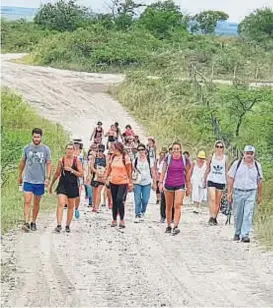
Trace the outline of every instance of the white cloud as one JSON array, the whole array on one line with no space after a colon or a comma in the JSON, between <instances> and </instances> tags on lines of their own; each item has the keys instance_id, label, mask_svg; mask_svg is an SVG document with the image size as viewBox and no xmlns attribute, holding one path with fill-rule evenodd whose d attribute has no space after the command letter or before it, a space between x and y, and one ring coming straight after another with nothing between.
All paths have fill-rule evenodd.
<instances>
[{"instance_id":1,"label":"white cloud","mask_svg":"<svg viewBox=\"0 0 273 308\"><path fill-rule=\"evenodd\" d=\"M200 11L209 9L216 10L220 10L224 11L228 13L231 21L241 21L244 17L257 8L260 8L266 6L273 8L273 0L176 0L175 2L181 6L183 10L189 13L195 13ZM35 7L39 7L43 3L51 1L49 0L2 0L2 5L5 6ZM111 3L111 0L79 0L78 3L86 5L92 7L96 11L104 11L107 7L107 3ZM149 0L138 1L137 2L149 4L156 1Z\"/></svg>"}]
</instances>

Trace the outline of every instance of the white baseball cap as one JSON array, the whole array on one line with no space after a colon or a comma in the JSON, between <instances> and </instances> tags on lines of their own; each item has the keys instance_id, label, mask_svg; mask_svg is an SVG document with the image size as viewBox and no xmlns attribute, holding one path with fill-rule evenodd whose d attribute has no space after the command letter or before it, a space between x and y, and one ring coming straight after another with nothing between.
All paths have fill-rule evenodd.
<instances>
[{"instance_id":1,"label":"white baseball cap","mask_svg":"<svg viewBox=\"0 0 273 308\"><path fill-rule=\"evenodd\" d=\"M255 154L255 147L251 145L246 145L244 149L244 152L254 152Z\"/></svg>"}]
</instances>

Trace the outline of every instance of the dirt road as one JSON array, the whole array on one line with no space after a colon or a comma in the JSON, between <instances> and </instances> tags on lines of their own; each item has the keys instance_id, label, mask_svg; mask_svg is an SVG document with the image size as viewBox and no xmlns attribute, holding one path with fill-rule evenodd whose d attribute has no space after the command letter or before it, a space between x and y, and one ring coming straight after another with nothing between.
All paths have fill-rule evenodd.
<instances>
[{"instance_id":1,"label":"dirt road","mask_svg":"<svg viewBox=\"0 0 273 308\"><path fill-rule=\"evenodd\" d=\"M92 214L83 202L81 206L81 218L77 221L72 221L72 234L54 234L55 214L41 216L38 222L38 232L25 234L16 229L2 238L2 261L10 270L9 279L2 281L2 307L102 307L169 306L268 307L273 306L273 255L262 250L254 241L250 244L232 242L233 226L224 226L224 218L220 217L220 226L210 228L207 224L208 215L206 209L199 215L194 215L190 206L184 206L182 213L181 234L175 237L165 234L163 225L158 223L159 210L152 197L145 222L140 224L133 224L133 215L132 196L130 195L126 208L126 219L127 227L123 234L114 228L110 228L111 214L106 210L99 214ZM107 126L117 119L123 127L130 122L143 137L144 133L140 128L121 106L104 92L110 83L119 82L123 76L79 73L46 68L18 65L5 61L9 56L2 57L2 84L18 90L41 114L52 120L60 123L75 136L79 136L88 141L92 126L99 118Z\"/></svg>"}]
</instances>

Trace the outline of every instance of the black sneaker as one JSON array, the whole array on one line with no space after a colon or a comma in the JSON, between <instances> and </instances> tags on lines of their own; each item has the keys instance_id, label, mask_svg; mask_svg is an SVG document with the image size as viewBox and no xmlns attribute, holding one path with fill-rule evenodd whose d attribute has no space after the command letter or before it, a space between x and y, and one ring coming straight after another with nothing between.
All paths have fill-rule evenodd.
<instances>
[{"instance_id":1,"label":"black sneaker","mask_svg":"<svg viewBox=\"0 0 273 308\"><path fill-rule=\"evenodd\" d=\"M213 218L213 223L212 221L213 225L218 225L217 219L215 218Z\"/></svg>"},{"instance_id":2,"label":"black sneaker","mask_svg":"<svg viewBox=\"0 0 273 308\"><path fill-rule=\"evenodd\" d=\"M37 231L37 228L36 223L32 222L31 221L30 228L32 231Z\"/></svg>"},{"instance_id":3,"label":"black sneaker","mask_svg":"<svg viewBox=\"0 0 273 308\"><path fill-rule=\"evenodd\" d=\"M246 243L250 243L250 238L247 236L246 236L242 238L242 242Z\"/></svg>"},{"instance_id":4,"label":"black sneaker","mask_svg":"<svg viewBox=\"0 0 273 308\"><path fill-rule=\"evenodd\" d=\"M171 226L168 226L165 231L165 233L171 233L172 231L172 230Z\"/></svg>"},{"instance_id":5,"label":"black sneaker","mask_svg":"<svg viewBox=\"0 0 273 308\"><path fill-rule=\"evenodd\" d=\"M180 233L180 228L179 230L177 226L173 228L172 233L174 235L178 235L176 234Z\"/></svg>"},{"instance_id":6,"label":"black sneaker","mask_svg":"<svg viewBox=\"0 0 273 308\"><path fill-rule=\"evenodd\" d=\"M62 229L61 225L57 225L56 229L55 227L55 232L60 233Z\"/></svg>"},{"instance_id":7,"label":"black sneaker","mask_svg":"<svg viewBox=\"0 0 273 308\"><path fill-rule=\"evenodd\" d=\"M233 238L234 241L239 241L240 239L240 235L235 234Z\"/></svg>"},{"instance_id":8,"label":"black sneaker","mask_svg":"<svg viewBox=\"0 0 273 308\"><path fill-rule=\"evenodd\" d=\"M26 231L24 232L29 232L30 231L30 227L29 223L24 223L22 227L22 230Z\"/></svg>"},{"instance_id":9,"label":"black sneaker","mask_svg":"<svg viewBox=\"0 0 273 308\"><path fill-rule=\"evenodd\" d=\"M212 217L211 216L208 222L209 225L214 225L214 218Z\"/></svg>"},{"instance_id":10,"label":"black sneaker","mask_svg":"<svg viewBox=\"0 0 273 308\"><path fill-rule=\"evenodd\" d=\"M158 200L157 199L156 204L159 204L161 202Z\"/></svg>"},{"instance_id":11,"label":"black sneaker","mask_svg":"<svg viewBox=\"0 0 273 308\"><path fill-rule=\"evenodd\" d=\"M65 230L68 234L69 233L71 232L70 228L71 227L67 226L66 225Z\"/></svg>"}]
</instances>

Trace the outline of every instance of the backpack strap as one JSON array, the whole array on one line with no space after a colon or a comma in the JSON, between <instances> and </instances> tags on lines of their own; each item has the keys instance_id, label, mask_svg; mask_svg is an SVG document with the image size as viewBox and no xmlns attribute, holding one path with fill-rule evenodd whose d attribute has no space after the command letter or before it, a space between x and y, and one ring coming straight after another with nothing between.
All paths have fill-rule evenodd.
<instances>
[{"instance_id":1,"label":"backpack strap","mask_svg":"<svg viewBox=\"0 0 273 308\"><path fill-rule=\"evenodd\" d=\"M257 161L256 160L254 161L258 176L257 179L257 183L261 178L261 176Z\"/></svg>"}]
</instances>

